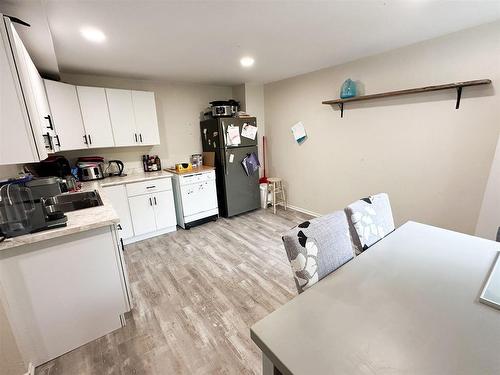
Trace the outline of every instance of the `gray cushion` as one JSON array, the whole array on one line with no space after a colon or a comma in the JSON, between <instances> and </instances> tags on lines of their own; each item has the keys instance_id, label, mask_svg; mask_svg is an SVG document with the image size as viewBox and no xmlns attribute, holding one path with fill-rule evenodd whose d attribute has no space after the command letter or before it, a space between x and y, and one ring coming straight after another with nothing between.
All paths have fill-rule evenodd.
<instances>
[{"instance_id":1,"label":"gray cushion","mask_svg":"<svg viewBox=\"0 0 500 375\"><path fill-rule=\"evenodd\" d=\"M356 248L356 253L362 252L384 237L395 229L391 207L388 195L385 193L380 193L369 197L361 199L349 205L345 210L354 244Z\"/></svg>"},{"instance_id":2,"label":"gray cushion","mask_svg":"<svg viewBox=\"0 0 500 375\"><path fill-rule=\"evenodd\" d=\"M331 214L309 220L291 229L283 236L283 240L287 255L291 265L297 288L300 293L314 284L353 258L353 252L347 219L344 212L338 211Z\"/></svg>"}]
</instances>

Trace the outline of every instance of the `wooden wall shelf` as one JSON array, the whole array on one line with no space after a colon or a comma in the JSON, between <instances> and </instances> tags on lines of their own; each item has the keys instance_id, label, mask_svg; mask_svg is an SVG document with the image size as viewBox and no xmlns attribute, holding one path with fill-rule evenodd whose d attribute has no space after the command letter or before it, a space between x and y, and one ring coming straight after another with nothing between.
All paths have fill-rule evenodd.
<instances>
[{"instance_id":1,"label":"wooden wall shelf","mask_svg":"<svg viewBox=\"0 0 500 375\"><path fill-rule=\"evenodd\" d=\"M462 90L463 86L464 87L492 84L490 79L482 79L480 80L475 80L459 82L454 83L431 86L409 89L373 94L360 96L343 99L339 99L323 101L322 104L331 105L338 105L341 112L341 117L343 117L343 108L345 103L361 101L391 97L396 96L444 90L451 89L457 89L457 94L456 109L459 108Z\"/></svg>"}]
</instances>

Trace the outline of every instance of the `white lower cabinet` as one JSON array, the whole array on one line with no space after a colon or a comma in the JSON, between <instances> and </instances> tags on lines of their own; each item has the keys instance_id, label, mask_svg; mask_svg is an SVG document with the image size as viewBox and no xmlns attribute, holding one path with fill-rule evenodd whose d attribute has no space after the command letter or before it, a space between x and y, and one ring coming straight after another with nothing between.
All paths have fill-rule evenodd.
<instances>
[{"instance_id":1,"label":"white lower cabinet","mask_svg":"<svg viewBox=\"0 0 500 375\"><path fill-rule=\"evenodd\" d=\"M4 250L0 254L0 281L2 296L6 313L25 363L32 362L35 367L122 327L124 313L130 310L130 303L127 279L122 256L117 242L114 225L99 228Z\"/></svg>"},{"instance_id":2,"label":"white lower cabinet","mask_svg":"<svg viewBox=\"0 0 500 375\"><path fill-rule=\"evenodd\" d=\"M156 224L155 214L152 201L152 195L139 195L141 196L130 197L129 202L133 225L134 230L134 234L137 236L148 233L153 232L157 229Z\"/></svg>"},{"instance_id":3,"label":"white lower cabinet","mask_svg":"<svg viewBox=\"0 0 500 375\"><path fill-rule=\"evenodd\" d=\"M104 187L103 188L113 207L120 218L120 226L122 230L117 231L124 244L127 244L176 230L176 221L175 206L172 188L172 184L170 176L165 178L153 179L140 182Z\"/></svg>"},{"instance_id":4,"label":"white lower cabinet","mask_svg":"<svg viewBox=\"0 0 500 375\"><path fill-rule=\"evenodd\" d=\"M163 191L165 192L160 192L153 195L154 211L156 223L157 230L165 229L176 225L175 208L174 200L172 191Z\"/></svg>"}]
</instances>

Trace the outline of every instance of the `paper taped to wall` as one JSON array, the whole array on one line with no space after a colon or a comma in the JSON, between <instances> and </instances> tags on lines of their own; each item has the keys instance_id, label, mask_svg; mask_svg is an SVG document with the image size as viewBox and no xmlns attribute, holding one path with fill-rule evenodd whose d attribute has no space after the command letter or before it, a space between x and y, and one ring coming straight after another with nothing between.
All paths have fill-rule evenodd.
<instances>
[{"instance_id":1,"label":"paper taped to wall","mask_svg":"<svg viewBox=\"0 0 500 375\"><path fill-rule=\"evenodd\" d=\"M302 122L299 122L294 125L291 128L294 138L299 144L303 143L306 140L307 136L304 126Z\"/></svg>"}]
</instances>

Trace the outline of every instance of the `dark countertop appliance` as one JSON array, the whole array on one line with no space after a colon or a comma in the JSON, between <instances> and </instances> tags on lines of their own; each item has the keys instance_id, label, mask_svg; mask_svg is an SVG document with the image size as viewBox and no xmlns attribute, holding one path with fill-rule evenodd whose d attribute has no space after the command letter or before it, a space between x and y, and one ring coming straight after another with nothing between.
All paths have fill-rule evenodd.
<instances>
[{"instance_id":1,"label":"dark countertop appliance","mask_svg":"<svg viewBox=\"0 0 500 375\"><path fill-rule=\"evenodd\" d=\"M260 207L259 184L259 172L247 175L242 163L245 158L253 153L258 154L257 139L257 133L254 139L248 138L241 135L243 126L257 126L255 117L248 118L221 118L205 120L200 122L203 152L215 152L216 181L219 211L221 216L228 217L256 209ZM240 135L240 143L236 145L227 144L227 134L229 127L237 127Z\"/></svg>"},{"instance_id":2,"label":"dark countertop appliance","mask_svg":"<svg viewBox=\"0 0 500 375\"><path fill-rule=\"evenodd\" d=\"M61 194L60 183L60 179L56 177L49 177L47 178L35 179L26 183L26 186L14 183L7 184L0 186L0 237L13 237L59 227L66 226L67 218L63 211L50 211L46 210L45 199Z\"/></svg>"}]
</instances>

